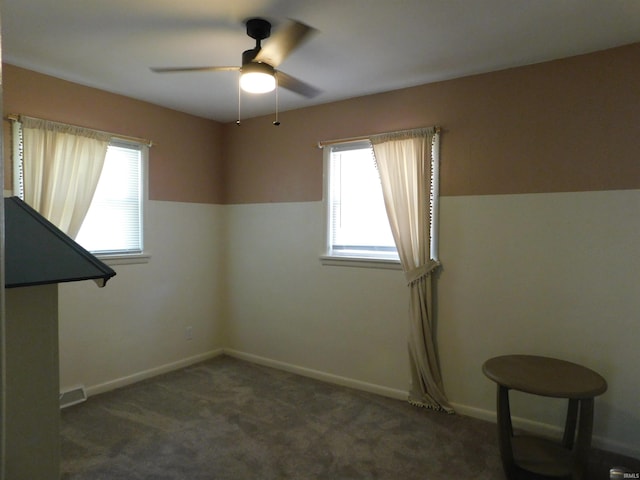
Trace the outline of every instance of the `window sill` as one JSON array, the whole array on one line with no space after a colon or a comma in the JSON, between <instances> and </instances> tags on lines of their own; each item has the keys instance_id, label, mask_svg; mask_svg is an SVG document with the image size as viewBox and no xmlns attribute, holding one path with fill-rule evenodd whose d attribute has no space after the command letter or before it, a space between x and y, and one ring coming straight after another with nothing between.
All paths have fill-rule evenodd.
<instances>
[{"instance_id":1,"label":"window sill","mask_svg":"<svg viewBox=\"0 0 640 480\"><path fill-rule=\"evenodd\" d=\"M149 263L151 256L149 253L142 253L140 254L126 254L94 255L101 261L108 265L116 265L139 264L144 264Z\"/></svg>"},{"instance_id":2,"label":"window sill","mask_svg":"<svg viewBox=\"0 0 640 480\"><path fill-rule=\"evenodd\" d=\"M372 268L398 270L403 270L399 260L391 259L370 258L358 257L335 256L324 255L320 257L320 261L323 265L368 268Z\"/></svg>"}]
</instances>

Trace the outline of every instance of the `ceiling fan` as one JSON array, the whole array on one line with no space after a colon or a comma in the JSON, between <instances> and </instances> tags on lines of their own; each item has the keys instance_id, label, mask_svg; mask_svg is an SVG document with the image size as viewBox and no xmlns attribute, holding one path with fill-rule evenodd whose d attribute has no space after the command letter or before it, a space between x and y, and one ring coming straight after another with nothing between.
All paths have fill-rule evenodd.
<instances>
[{"instance_id":1,"label":"ceiling fan","mask_svg":"<svg viewBox=\"0 0 640 480\"><path fill-rule=\"evenodd\" d=\"M255 48L242 52L242 66L163 67L151 67L152 71L158 73L184 72L227 71L241 71L240 85L243 90L252 93L265 93L273 90L277 85L309 98L317 96L321 91L310 85L281 71L275 69L316 30L308 25L292 20L283 27L279 29L271 37L271 22L261 18L251 18L245 22L247 35L256 40ZM270 37L269 41L262 47L261 42Z\"/></svg>"}]
</instances>

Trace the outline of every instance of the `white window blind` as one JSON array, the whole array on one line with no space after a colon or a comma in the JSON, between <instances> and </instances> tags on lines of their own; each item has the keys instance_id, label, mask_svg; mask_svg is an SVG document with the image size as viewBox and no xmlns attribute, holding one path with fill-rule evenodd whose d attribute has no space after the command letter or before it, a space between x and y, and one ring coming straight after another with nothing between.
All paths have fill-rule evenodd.
<instances>
[{"instance_id":1,"label":"white window blind","mask_svg":"<svg viewBox=\"0 0 640 480\"><path fill-rule=\"evenodd\" d=\"M92 203L76 239L78 243L91 252L99 255L118 254L134 254L143 252L143 218L144 190L143 185L145 145L115 140L109 145L104 165Z\"/></svg>"},{"instance_id":2,"label":"white window blind","mask_svg":"<svg viewBox=\"0 0 640 480\"><path fill-rule=\"evenodd\" d=\"M398 256L386 213L379 176L376 168L371 144L367 141L333 145L326 148L326 178L329 182L325 189L327 200L327 242L326 255L332 257L342 257L393 260L397 260Z\"/></svg>"}]
</instances>

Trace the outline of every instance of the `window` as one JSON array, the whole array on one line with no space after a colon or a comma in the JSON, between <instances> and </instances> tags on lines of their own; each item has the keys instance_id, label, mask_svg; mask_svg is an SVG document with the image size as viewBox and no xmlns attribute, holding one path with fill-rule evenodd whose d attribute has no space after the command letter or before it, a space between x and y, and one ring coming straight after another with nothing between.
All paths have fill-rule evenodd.
<instances>
[{"instance_id":1,"label":"window","mask_svg":"<svg viewBox=\"0 0 640 480\"><path fill-rule=\"evenodd\" d=\"M364 261L378 265L385 264L392 267L399 267L399 259L387 217L379 177L371 144L367 140L326 146L324 154L325 166L326 250L322 259L323 263L356 263L365 267Z\"/></svg>"},{"instance_id":2,"label":"window","mask_svg":"<svg viewBox=\"0 0 640 480\"><path fill-rule=\"evenodd\" d=\"M25 145L26 139L34 151L32 159L34 171L38 172L42 162L50 161L55 167L57 172L65 172L63 179L68 175L77 174L72 183L82 179L78 176L84 174L76 163L86 161L85 153L92 151L90 146L79 147L75 138L79 132L90 133L87 137L109 142L105 159L91 204L75 239L81 246L112 264L146 262L149 256L144 253L144 212L146 200L148 142L112 137L105 133L66 124L23 116L18 117L12 116L13 150L13 193L25 200L25 179L24 175ZM53 214L60 221L63 216L68 221L69 217L68 210L60 210L60 202L66 202L67 184L58 186L62 195L51 195L48 199L57 209ZM82 151L83 155L76 158L69 158L68 151ZM48 138L49 149L42 148L42 143ZM37 174L29 181L37 183ZM49 138L46 132L53 132ZM45 161L44 151L48 153ZM41 187L31 186L36 189Z\"/></svg>"},{"instance_id":3,"label":"window","mask_svg":"<svg viewBox=\"0 0 640 480\"><path fill-rule=\"evenodd\" d=\"M147 147L141 144L119 140L112 140L108 148L102 172L91 204L76 239L79 244L96 255L103 256L110 256L142 254L144 249L144 207L146 195L145 184Z\"/></svg>"}]
</instances>

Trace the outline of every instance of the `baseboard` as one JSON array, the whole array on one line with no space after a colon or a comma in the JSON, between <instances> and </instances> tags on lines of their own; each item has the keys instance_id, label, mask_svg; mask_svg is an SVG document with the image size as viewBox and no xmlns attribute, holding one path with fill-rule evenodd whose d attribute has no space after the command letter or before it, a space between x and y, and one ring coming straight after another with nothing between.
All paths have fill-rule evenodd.
<instances>
[{"instance_id":1,"label":"baseboard","mask_svg":"<svg viewBox=\"0 0 640 480\"><path fill-rule=\"evenodd\" d=\"M521 417L513 416L512 421L513 427L517 430L522 430L542 437L558 439L562 437L564 426L558 426L535 421ZM634 458L640 458L640 449L631 445L614 441L600 436L594 435L592 438L592 446L596 448L616 453ZM496 411L477 408L455 403L451 405L458 414L496 423L497 419Z\"/></svg>"},{"instance_id":2,"label":"baseboard","mask_svg":"<svg viewBox=\"0 0 640 480\"><path fill-rule=\"evenodd\" d=\"M408 392L356 380L279 361L232 349L224 349L224 354L254 363L327 382L360 390L400 400L407 400ZM514 428L524 430L543 437L556 438L562 438L562 427L535 421L519 417L513 417L512 420ZM640 451L627 444L617 442L598 436L594 436L592 440L593 447L637 458L640 458ZM488 410L456 403L451 404L457 414L496 423L496 412Z\"/></svg>"},{"instance_id":3,"label":"baseboard","mask_svg":"<svg viewBox=\"0 0 640 480\"><path fill-rule=\"evenodd\" d=\"M521 417L513 416L512 419L513 428L523 430L543 437L554 438L562 436L562 430L560 427L530 420ZM483 409L478 408L452 402L452 406L458 414L487 421L493 423L497 423L497 418L496 411Z\"/></svg>"},{"instance_id":4,"label":"baseboard","mask_svg":"<svg viewBox=\"0 0 640 480\"><path fill-rule=\"evenodd\" d=\"M253 363L285 371L329 383L347 387L403 401L407 400L409 392L390 388L296 365L232 349L221 348L201 354L113 380L102 384L87 387L86 392L88 397L132 384L165 373L192 365L224 354ZM562 427L535 421L519 417L512 417L514 428L524 430L543 437L560 438L562 434ZM599 436L593 436L592 445L597 448L640 459L640 450L628 444L618 442ZM452 402L452 406L457 414L496 423L496 411L488 410Z\"/></svg>"},{"instance_id":5,"label":"baseboard","mask_svg":"<svg viewBox=\"0 0 640 480\"><path fill-rule=\"evenodd\" d=\"M91 386L86 388L86 392L88 397L126 386L149 378L183 368L224 354L223 349L217 349L208 352L183 359L146 370L124 377L119 378L100 384Z\"/></svg>"},{"instance_id":6,"label":"baseboard","mask_svg":"<svg viewBox=\"0 0 640 480\"><path fill-rule=\"evenodd\" d=\"M232 349L224 349L224 354L253 363L289 372L329 383L347 387L396 399L403 400L407 400L409 392L390 388L324 372L279 361Z\"/></svg>"}]
</instances>

